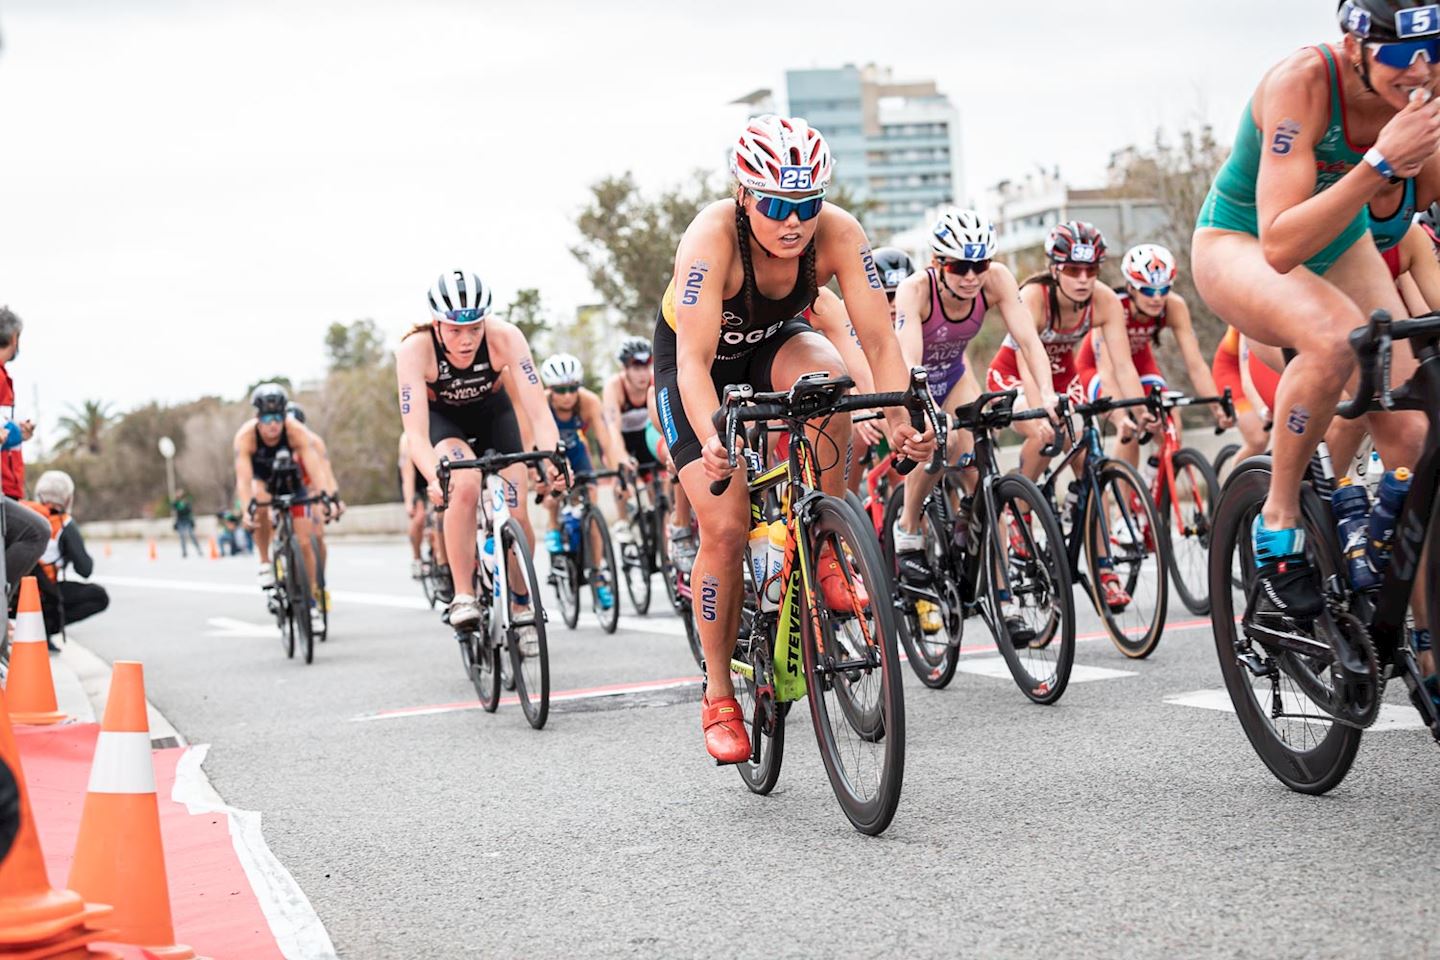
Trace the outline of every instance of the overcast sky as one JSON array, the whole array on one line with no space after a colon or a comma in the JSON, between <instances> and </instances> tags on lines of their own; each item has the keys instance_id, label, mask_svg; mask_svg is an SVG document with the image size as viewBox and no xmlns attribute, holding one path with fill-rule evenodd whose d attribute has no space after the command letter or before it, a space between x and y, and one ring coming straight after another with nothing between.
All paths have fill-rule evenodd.
<instances>
[{"instance_id":1,"label":"overcast sky","mask_svg":"<svg viewBox=\"0 0 1440 960\"><path fill-rule=\"evenodd\" d=\"M373 316L393 337L425 316L422 297L432 277L456 264L481 272L505 301L517 288L536 287L557 313L594 298L568 249L589 182L627 169L652 188L678 179L695 166L715 168L744 113L727 101L765 85L783 95L785 69L873 62L891 65L897 78L934 78L961 110L967 189L972 197L997 180L1056 163L1076 186L1097 181L1112 148L1151 138L1155 128L1211 120L1227 142L1263 69L1299 45L1334 37L1333 0L1215 0L1146 4L1122 0L882 4L840 0L797 4L528 2L215 2L0 0L0 294L28 323L15 374L22 413L33 412L32 386L48 423L69 403L100 397L124 409L151 399L180 400L208 392L234 396L258 376L281 372L299 380L323 373L322 332L331 321Z\"/></svg>"}]
</instances>

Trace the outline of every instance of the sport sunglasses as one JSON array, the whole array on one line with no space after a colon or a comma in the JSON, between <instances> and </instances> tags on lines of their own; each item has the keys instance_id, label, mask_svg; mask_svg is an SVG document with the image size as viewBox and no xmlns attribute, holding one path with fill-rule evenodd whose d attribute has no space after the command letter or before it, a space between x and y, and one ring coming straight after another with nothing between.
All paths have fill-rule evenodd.
<instances>
[{"instance_id":1,"label":"sport sunglasses","mask_svg":"<svg viewBox=\"0 0 1440 960\"><path fill-rule=\"evenodd\" d=\"M987 259L981 260L948 259L942 261L941 265L944 272L951 275L960 276L970 273L977 275L983 274L989 269L991 261Z\"/></svg>"},{"instance_id":2,"label":"sport sunglasses","mask_svg":"<svg viewBox=\"0 0 1440 960\"><path fill-rule=\"evenodd\" d=\"M561 395L567 395L576 393L579 389L579 385L566 385L564 386L554 386L549 389L554 393Z\"/></svg>"},{"instance_id":3,"label":"sport sunglasses","mask_svg":"<svg viewBox=\"0 0 1440 960\"><path fill-rule=\"evenodd\" d=\"M283 422L285 419L285 414L281 413L265 413L259 415L258 419L260 423L270 424Z\"/></svg>"},{"instance_id":4,"label":"sport sunglasses","mask_svg":"<svg viewBox=\"0 0 1440 960\"><path fill-rule=\"evenodd\" d=\"M455 324L472 324L484 319L485 315L481 308L462 308L460 309L446 310L443 315L447 322Z\"/></svg>"},{"instance_id":5,"label":"sport sunglasses","mask_svg":"<svg viewBox=\"0 0 1440 960\"><path fill-rule=\"evenodd\" d=\"M802 222L811 220L819 214L825 195L823 191L800 199L787 198L763 193L753 190L748 191L756 200L756 208L762 215L771 220L780 221L788 219L793 212Z\"/></svg>"},{"instance_id":6,"label":"sport sunglasses","mask_svg":"<svg viewBox=\"0 0 1440 960\"><path fill-rule=\"evenodd\" d=\"M1440 61L1440 38L1429 38L1419 40L1388 43L1373 43L1367 45L1373 52L1377 62L1400 71L1409 68L1417 58L1423 58L1427 64L1435 64Z\"/></svg>"},{"instance_id":7,"label":"sport sunglasses","mask_svg":"<svg viewBox=\"0 0 1440 960\"><path fill-rule=\"evenodd\" d=\"M1142 295L1148 297L1164 297L1168 295L1171 289L1170 285L1162 286L1134 286L1134 289Z\"/></svg>"},{"instance_id":8,"label":"sport sunglasses","mask_svg":"<svg viewBox=\"0 0 1440 960\"><path fill-rule=\"evenodd\" d=\"M1095 265L1075 264L1065 264L1060 266L1060 272L1073 278L1084 278L1097 276L1099 272L1099 267Z\"/></svg>"}]
</instances>

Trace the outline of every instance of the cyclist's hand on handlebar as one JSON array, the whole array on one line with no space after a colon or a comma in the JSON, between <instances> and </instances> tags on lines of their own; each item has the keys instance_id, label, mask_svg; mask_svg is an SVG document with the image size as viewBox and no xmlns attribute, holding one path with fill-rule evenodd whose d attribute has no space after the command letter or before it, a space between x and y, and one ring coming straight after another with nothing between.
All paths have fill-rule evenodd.
<instances>
[{"instance_id":1,"label":"cyclist's hand on handlebar","mask_svg":"<svg viewBox=\"0 0 1440 960\"><path fill-rule=\"evenodd\" d=\"M444 494L438 481L427 486L426 496L435 507L440 508L444 508Z\"/></svg>"},{"instance_id":2,"label":"cyclist's hand on handlebar","mask_svg":"<svg viewBox=\"0 0 1440 960\"><path fill-rule=\"evenodd\" d=\"M933 456L936 440L933 426L927 423L922 433L906 421L896 425L892 420L892 449L900 456L921 464L926 463Z\"/></svg>"},{"instance_id":3,"label":"cyclist's hand on handlebar","mask_svg":"<svg viewBox=\"0 0 1440 960\"><path fill-rule=\"evenodd\" d=\"M1221 404L1212 404L1211 408L1216 421L1217 427L1223 430L1234 426L1236 421L1234 416L1227 414Z\"/></svg>"},{"instance_id":4,"label":"cyclist's hand on handlebar","mask_svg":"<svg viewBox=\"0 0 1440 960\"><path fill-rule=\"evenodd\" d=\"M1126 443L1132 442L1140 432L1139 428L1136 423L1125 410L1114 410L1105 415L1115 427L1121 442Z\"/></svg>"},{"instance_id":5,"label":"cyclist's hand on handlebar","mask_svg":"<svg viewBox=\"0 0 1440 960\"><path fill-rule=\"evenodd\" d=\"M721 437L717 434L708 438L702 446L701 458L706 478L712 482L718 482L729 478L738 467L730 465L727 451Z\"/></svg>"},{"instance_id":6,"label":"cyclist's hand on handlebar","mask_svg":"<svg viewBox=\"0 0 1440 960\"><path fill-rule=\"evenodd\" d=\"M878 427L879 420L869 419L852 424L852 435L862 444L869 446L874 446L878 444L883 436Z\"/></svg>"}]
</instances>

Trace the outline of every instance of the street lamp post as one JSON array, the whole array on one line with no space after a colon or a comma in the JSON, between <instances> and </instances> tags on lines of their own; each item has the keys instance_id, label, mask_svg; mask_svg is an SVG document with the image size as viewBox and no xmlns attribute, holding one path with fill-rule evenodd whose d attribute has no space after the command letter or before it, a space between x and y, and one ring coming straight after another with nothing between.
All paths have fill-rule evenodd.
<instances>
[{"instance_id":1,"label":"street lamp post","mask_svg":"<svg viewBox=\"0 0 1440 960\"><path fill-rule=\"evenodd\" d=\"M176 495L174 471L174 458L176 450L173 440L167 436L162 436L159 440L158 445L160 454L165 458L167 471L167 482L169 501L173 503Z\"/></svg>"}]
</instances>

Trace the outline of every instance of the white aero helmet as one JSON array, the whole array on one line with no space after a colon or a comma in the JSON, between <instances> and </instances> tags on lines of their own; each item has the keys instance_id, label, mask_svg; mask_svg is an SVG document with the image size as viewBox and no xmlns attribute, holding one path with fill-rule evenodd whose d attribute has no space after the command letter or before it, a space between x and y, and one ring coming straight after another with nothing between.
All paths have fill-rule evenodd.
<instances>
[{"instance_id":1,"label":"white aero helmet","mask_svg":"<svg viewBox=\"0 0 1440 960\"><path fill-rule=\"evenodd\" d=\"M993 259L996 252L996 237L994 228L990 221L974 211L950 207L943 212L933 227L930 237L930 247L935 256L943 259L976 261Z\"/></svg>"},{"instance_id":2,"label":"white aero helmet","mask_svg":"<svg viewBox=\"0 0 1440 960\"><path fill-rule=\"evenodd\" d=\"M461 270L452 270L440 275L428 293L428 303L435 319L456 324L471 324L480 322L489 314L492 304L492 292L475 273Z\"/></svg>"},{"instance_id":3,"label":"white aero helmet","mask_svg":"<svg viewBox=\"0 0 1440 960\"><path fill-rule=\"evenodd\" d=\"M583 378L583 367L579 359L570 354L555 354L545 360L541 367L541 375L544 385L548 387L579 385Z\"/></svg>"},{"instance_id":4,"label":"white aero helmet","mask_svg":"<svg viewBox=\"0 0 1440 960\"><path fill-rule=\"evenodd\" d=\"M763 191L820 191L830 182L833 166L830 150L823 137L802 118L789 118L769 114L749 119L732 152L731 171L741 185L749 189Z\"/></svg>"},{"instance_id":5,"label":"white aero helmet","mask_svg":"<svg viewBox=\"0 0 1440 960\"><path fill-rule=\"evenodd\" d=\"M1164 247L1156 244L1141 244L1130 249L1125 255L1122 262L1122 272L1127 283L1134 287L1169 287L1173 282L1177 273L1175 260L1171 252Z\"/></svg>"}]
</instances>

